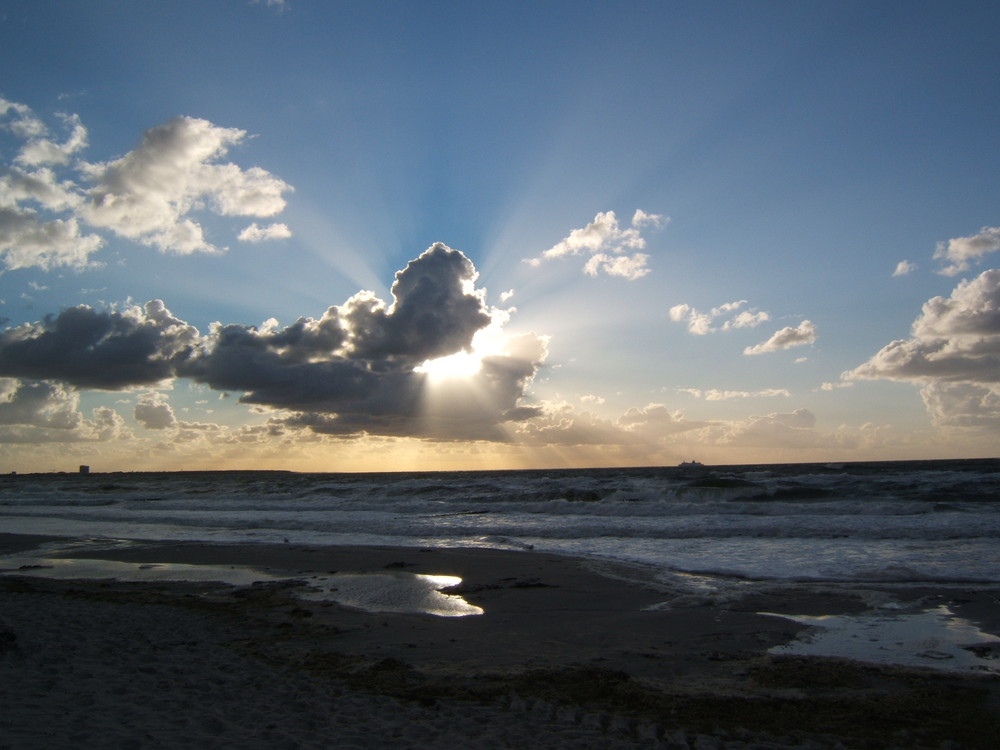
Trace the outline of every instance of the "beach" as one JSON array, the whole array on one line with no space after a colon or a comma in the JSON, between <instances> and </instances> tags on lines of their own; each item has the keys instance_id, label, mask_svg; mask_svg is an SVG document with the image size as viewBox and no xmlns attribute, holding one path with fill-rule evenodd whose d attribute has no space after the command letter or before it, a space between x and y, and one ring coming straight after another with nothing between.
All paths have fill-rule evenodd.
<instances>
[{"instance_id":1,"label":"beach","mask_svg":"<svg viewBox=\"0 0 1000 750\"><path fill-rule=\"evenodd\" d=\"M200 580L57 577L57 570L7 569L0 579L0 657L3 715L0 719L0 748L332 747L629 748L993 747L1000 724L1000 680L994 672L975 673L869 663L844 658L772 653L807 627L783 615L856 615L872 608L874 586L865 597L814 587L775 588L720 605L680 596L615 565L541 552L475 549L147 542L72 552L75 560L101 559L152 572L180 565L266 572L271 577L243 586ZM386 603L345 604L325 595L308 596L312 580L375 587L385 579L411 589L422 576L448 576L442 594L465 615L444 616L418 611L385 611ZM944 605L989 633L1000 628L1000 588L940 586L893 590L895 604L923 611ZM13 562L61 539L0 534L0 553ZM980 652L995 659L989 643Z\"/></svg>"}]
</instances>

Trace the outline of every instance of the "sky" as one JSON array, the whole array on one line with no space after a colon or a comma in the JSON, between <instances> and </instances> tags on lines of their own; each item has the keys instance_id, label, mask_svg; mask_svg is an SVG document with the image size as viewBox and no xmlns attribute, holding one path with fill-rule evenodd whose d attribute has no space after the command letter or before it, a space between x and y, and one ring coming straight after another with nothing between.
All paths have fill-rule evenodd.
<instances>
[{"instance_id":1,"label":"sky","mask_svg":"<svg viewBox=\"0 0 1000 750\"><path fill-rule=\"evenodd\" d=\"M0 472L219 469L370 471L770 463L1000 456L1000 5L983 2L588 2L321 2L317 0L174 0L170 2L6 0L0 14Z\"/></svg>"}]
</instances>

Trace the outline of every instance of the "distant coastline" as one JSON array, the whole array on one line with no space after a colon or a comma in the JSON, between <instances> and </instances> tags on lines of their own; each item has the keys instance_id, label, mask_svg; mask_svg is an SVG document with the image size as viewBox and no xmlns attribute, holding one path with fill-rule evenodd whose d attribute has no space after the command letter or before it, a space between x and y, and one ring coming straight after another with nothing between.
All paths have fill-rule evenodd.
<instances>
[{"instance_id":1,"label":"distant coastline","mask_svg":"<svg viewBox=\"0 0 1000 750\"><path fill-rule=\"evenodd\" d=\"M574 474L620 472L652 472L696 468L714 471L727 471L740 472L756 469L775 468L773 469L815 467L819 472L847 471L863 469L874 470L885 467L916 467L923 465L932 468L949 464L972 468L991 463L1000 463L1000 456L992 457L945 459L921 459L788 462L732 464L705 464L695 461L687 461L672 465L603 466L512 469L508 468L488 469L443 469L368 471L364 470L302 471L287 469L255 469L245 468L223 469L147 469L102 471L93 467L86 473L67 469L61 470L25 472L12 470L0 474L0 478L25 477L72 477L166 475L299 475L306 476L325 475L357 475L361 476L402 475L525 474Z\"/></svg>"}]
</instances>

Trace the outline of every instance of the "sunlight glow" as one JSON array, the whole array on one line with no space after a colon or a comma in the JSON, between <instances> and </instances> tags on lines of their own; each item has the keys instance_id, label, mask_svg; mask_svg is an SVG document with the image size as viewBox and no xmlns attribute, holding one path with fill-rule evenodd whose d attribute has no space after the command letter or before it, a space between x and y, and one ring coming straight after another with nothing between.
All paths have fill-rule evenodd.
<instances>
[{"instance_id":1,"label":"sunlight glow","mask_svg":"<svg viewBox=\"0 0 1000 750\"><path fill-rule=\"evenodd\" d=\"M416 372L425 373L434 380L457 379L464 379L472 377L479 373L482 363L480 353L461 351L454 354L426 361L414 369Z\"/></svg>"}]
</instances>

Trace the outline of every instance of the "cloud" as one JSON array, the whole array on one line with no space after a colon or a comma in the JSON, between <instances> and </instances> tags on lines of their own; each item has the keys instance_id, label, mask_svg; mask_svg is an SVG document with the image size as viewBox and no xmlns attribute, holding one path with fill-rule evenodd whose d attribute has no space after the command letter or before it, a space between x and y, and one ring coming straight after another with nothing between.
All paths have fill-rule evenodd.
<instances>
[{"instance_id":1,"label":"cloud","mask_svg":"<svg viewBox=\"0 0 1000 750\"><path fill-rule=\"evenodd\" d=\"M99 311L82 304L40 321L0 331L0 375L65 383L78 388L122 390L183 377L224 392L241 392L241 402L293 413L276 417L277 423L325 434L351 435L360 433L432 437L436 439L506 439L502 424L536 417L538 409L522 403L525 391L547 354L547 340L534 334L506 337L481 359L479 370L471 377L438 390L429 389L429 377L418 369L424 361L471 350L477 333L501 326L510 313L486 307L484 290L474 288L478 275L467 256L438 242L396 274L389 306L370 292L359 292L342 305L330 307L320 319L302 318L282 329L273 318L260 326L214 324L206 335L173 315L160 300L124 309ZM167 402L156 393L146 393L138 402L133 416L149 429L163 429L177 422Z\"/></svg>"},{"instance_id":2,"label":"cloud","mask_svg":"<svg viewBox=\"0 0 1000 750\"><path fill-rule=\"evenodd\" d=\"M147 429L156 430L166 429L176 425L177 421L172 408L162 393L155 392L146 392L138 401L134 410L134 419Z\"/></svg>"},{"instance_id":3,"label":"cloud","mask_svg":"<svg viewBox=\"0 0 1000 750\"><path fill-rule=\"evenodd\" d=\"M82 417L78 411L79 395L60 384L37 382L23 382L10 378L0 378L0 424L7 425L13 424L64 430L73 429L81 423Z\"/></svg>"},{"instance_id":4,"label":"cloud","mask_svg":"<svg viewBox=\"0 0 1000 750\"><path fill-rule=\"evenodd\" d=\"M892 277L899 277L907 275L911 273L917 269L917 265L907 260L902 260L897 265L892 273Z\"/></svg>"},{"instance_id":5,"label":"cloud","mask_svg":"<svg viewBox=\"0 0 1000 750\"><path fill-rule=\"evenodd\" d=\"M113 390L154 383L172 377L178 360L189 356L198 337L197 329L172 316L161 301L151 301L142 308L134 306L123 310L99 311L84 305L66 309L57 316L48 316L41 322L23 325L0 332L0 376L42 380L58 380L77 387Z\"/></svg>"},{"instance_id":6,"label":"cloud","mask_svg":"<svg viewBox=\"0 0 1000 750\"><path fill-rule=\"evenodd\" d=\"M914 383L922 386L921 395L934 423L940 426L1000 426L998 418L998 392L1000 388L1000 269L990 269L971 280L962 280L947 298L939 296L929 299L912 325L910 339L892 341L860 366L841 375L847 381L881 379Z\"/></svg>"},{"instance_id":7,"label":"cloud","mask_svg":"<svg viewBox=\"0 0 1000 750\"><path fill-rule=\"evenodd\" d=\"M843 375L847 379L883 379L924 383L943 381L985 384L1000 382L1000 270L994 269L984 272L974 279L961 281L947 299L938 295L924 304L921 313L912 325L910 339L893 341L885 346L865 363Z\"/></svg>"},{"instance_id":8,"label":"cloud","mask_svg":"<svg viewBox=\"0 0 1000 750\"><path fill-rule=\"evenodd\" d=\"M686 304L678 304L670 308L668 313L671 320L675 322L686 322L689 333L699 335L742 328L753 328L771 319L767 312L758 311L754 308L742 311L732 316L720 326L714 327L713 324L716 319L734 312L747 303L747 299L722 304L712 309L707 313L702 312Z\"/></svg>"},{"instance_id":9,"label":"cloud","mask_svg":"<svg viewBox=\"0 0 1000 750\"><path fill-rule=\"evenodd\" d=\"M1000 250L1000 227L983 227L978 234L966 237L955 238L948 241L938 243L933 259L946 261L947 265L937 272L943 275L952 276L967 271L970 267L970 261L978 262L981 257L989 253Z\"/></svg>"},{"instance_id":10,"label":"cloud","mask_svg":"<svg viewBox=\"0 0 1000 750\"><path fill-rule=\"evenodd\" d=\"M9 118L4 122L0 123L0 128L13 133L19 138L30 142L42 137L47 133L47 129L42 121L36 117L27 105L9 101L0 96L0 118Z\"/></svg>"},{"instance_id":11,"label":"cloud","mask_svg":"<svg viewBox=\"0 0 1000 750\"><path fill-rule=\"evenodd\" d=\"M80 269L91 265L90 256L104 245L103 239L95 234L83 235L76 219L56 219L49 221L40 220L34 211L0 207L0 259L8 270L36 267L46 271L59 266Z\"/></svg>"},{"instance_id":12,"label":"cloud","mask_svg":"<svg viewBox=\"0 0 1000 750\"><path fill-rule=\"evenodd\" d=\"M858 447L856 436L839 433L822 433L816 430L816 417L809 409L800 408L788 413L775 413L752 416L748 419L721 425L715 437L716 444L728 447L780 448L801 450L818 449L850 449Z\"/></svg>"},{"instance_id":13,"label":"cloud","mask_svg":"<svg viewBox=\"0 0 1000 750\"><path fill-rule=\"evenodd\" d=\"M686 419L681 411L675 411L662 404L653 403L643 407L632 407L616 419L601 418L589 412L576 412L570 404L563 402L543 403L535 418L516 426L514 430L518 442L530 445L625 447L632 451L648 452L650 457L665 446L672 437L704 428L708 423ZM633 460L640 454L634 453Z\"/></svg>"},{"instance_id":14,"label":"cloud","mask_svg":"<svg viewBox=\"0 0 1000 750\"><path fill-rule=\"evenodd\" d=\"M752 398L791 397L791 392L786 389L766 389L755 391L737 391L712 389L706 390L691 388L680 388L679 391L707 401L717 401Z\"/></svg>"},{"instance_id":15,"label":"cloud","mask_svg":"<svg viewBox=\"0 0 1000 750\"><path fill-rule=\"evenodd\" d=\"M22 381L11 378L0 378L0 443L30 443L104 441L130 436L121 416L111 408L99 407L92 411L92 419L86 419L79 409L79 393L60 383Z\"/></svg>"},{"instance_id":16,"label":"cloud","mask_svg":"<svg viewBox=\"0 0 1000 750\"><path fill-rule=\"evenodd\" d=\"M70 132L65 142L57 143L49 139L40 136L48 130L44 128L36 135L31 137L15 158L18 163L28 166L35 166L45 164L61 165L69 163L71 157L88 145L88 133L77 115L59 115Z\"/></svg>"},{"instance_id":17,"label":"cloud","mask_svg":"<svg viewBox=\"0 0 1000 750\"><path fill-rule=\"evenodd\" d=\"M981 385L968 383L931 382L922 388L920 394L933 423L938 427L985 428L991 431L1000 431L1000 384Z\"/></svg>"},{"instance_id":18,"label":"cloud","mask_svg":"<svg viewBox=\"0 0 1000 750\"><path fill-rule=\"evenodd\" d=\"M831 391L853 387L855 383L847 381L849 382L825 382L820 385L820 390L825 391Z\"/></svg>"},{"instance_id":19,"label":"cloud","mask_svg":"<svg viewBox=\"0 0 1000 750\"><path fill-rule=\"evenodd\" d=\"M816 333L814 325L809 320L805 320L796 327L786 327L776 332L765 342L745 349L744 354L750 356L773 352L814 343L816 339Z\"/></svg>"},{"instance_id":20,"label":"cloud","mask_svg":"<svg viewBox=\"0 0 1000 750\"><path fill-rule=\"evenodd\" d=\"M94 187L87 191L89 200L81 212L89 223L162 250L184 254L202 251L212 252L218 250L204 239L202 227L188 216L192 210L206 208L224 216L273 216L285 208L283 193L292 190L288 184L259 167L244 170L232 163L216 163L233 146L241 143L248 135L243 130L219 127L206 120L187 117L177 117L146 132L139 146L121 158L110 162L84 165L84 171Z\"/></svg>"},{"instance_id":21,"label":"cloud","mask_svg":"<svg viewBox=\"0 0 1000 750\"><path fill-rule=\"evenodd\" d=\"M394 302L389 307L370 292L359 292L341 306L333 306L318 320L303 318L283 330L270 323L261 329L238 325L216 326L197 354L182 364L177 373L220 390L242 391L244 402L324 415L294 420L327 432L364 430L397 434L410 430L421 403L423 376L414 371L423 361L470 349L474 334L492 321L481 292L472 288L477 275L472 263L463 254L438 243L398 272L391 290Z\"/></svg>"},{"instance_id":22,"label":"cloud","mask_svg":"<svg viewBox=\"0 0 1000 750\"><path fill-rule=\"evenodd\" d=\"M575 229L563 240L537 257L524 260L533 267L539 267L543 261L582 254L590 254L583 268L586 274L596 276L602 273L631 280L635 280L649 273L647 266L649 255L638 251L645 249L646 241L641 232L646 227L660 227L670 220L661 215L648 214L638 209L634 214L629 228L621 228L614 211L600 212L587 227Z\"/></svg>"},{"instance_id":23,"label":"cloud","mask_svg":"<svg viewBox=\"0 0 1000 750\"><path fill-rule=\"evenodd\" d=\"M285 239L290 238L292 234L288 226L283 223L273 223L264 227L259 227L255 222L248 226L238 235L238 239L243 242L255 243L272 239Z\"/></svg>"},{"instance_id":24,"label":"cloud","mask_svg":"<svg viewBox=\"0 0 1000 750\"><path fill-rule=\"evenodd\" d=\"M248 138L244 130L219 127L203 119L180 116L147 131L138 147L121 158L105 163L89 163L75 158L88 144L88 132L75 114L58 115L67 133L64 139L54 139L46 125L27 106L0 98L0 127L21 143L11 163L0 167L0 263L9 270L32 267L48 270L64 267L78 270L95 265L90 257L106 243L103 236L89 232L83 226L112 233L167 252L182 254L220 251L206 239L203 227L192 216L195 211L210 211L223 216L272 217L285 208L284 194L292 190L291 186L258 166L247 169L221 161L232 147L240 145ZM290 236L288 226L276 223L262 228L253 223L244 230L239 239L252 242Z\"/></svg>"}]
</instances>

